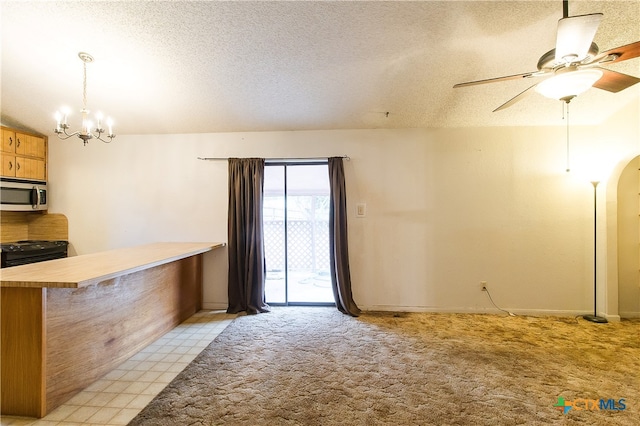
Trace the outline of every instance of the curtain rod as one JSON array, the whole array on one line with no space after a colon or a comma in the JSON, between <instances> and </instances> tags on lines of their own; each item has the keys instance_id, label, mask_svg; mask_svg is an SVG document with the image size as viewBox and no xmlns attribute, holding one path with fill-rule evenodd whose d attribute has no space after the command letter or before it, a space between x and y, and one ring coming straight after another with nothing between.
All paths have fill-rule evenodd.
<instances>
[{"instance_id":1,"label":"curtain rod","mask_svg":"<svg viewBox=\"0 0 640 426\"><path fill-rule=\"evenodd\" d=\"M292 157L290 158L265 158L266 161L294 161L298 160L309 161L319 161L326 160L330 157ZM225 161L229 159L229 157L197 157L198 160L217 161ZM346 155L336 156L348 160L346 161L350 161L350 157Z\"/></svg>"}]
</instances>

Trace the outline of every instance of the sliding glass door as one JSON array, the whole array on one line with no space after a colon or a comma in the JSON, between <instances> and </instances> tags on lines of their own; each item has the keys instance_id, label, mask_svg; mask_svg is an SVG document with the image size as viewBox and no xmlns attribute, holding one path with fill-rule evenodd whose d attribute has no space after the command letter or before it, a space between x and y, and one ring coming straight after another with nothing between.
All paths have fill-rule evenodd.
<instances>
[{"instance_id":1,"label":"sliding glass door","mask_svg":"<svg viewBox=\"0 0 640 426\"><path fill-rule=\"evenodd\" d=\"M327 162L319 163L267 163L265 167L264 198L264 218L265 258L267 271L266 284L266 299L268 304L334 304L329 273L329 238L328 231L329 209L329 184Z\"/></svg>"}]
</instances>

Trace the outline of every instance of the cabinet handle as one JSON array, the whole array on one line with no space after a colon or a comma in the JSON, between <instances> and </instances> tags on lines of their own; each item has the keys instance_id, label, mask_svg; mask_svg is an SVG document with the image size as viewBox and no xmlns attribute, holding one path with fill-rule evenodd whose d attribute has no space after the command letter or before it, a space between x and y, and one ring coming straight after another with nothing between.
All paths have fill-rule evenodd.
<instances>
[{"instance_id":1,"label":"cabinet handle","mask_svg":"<svg viewBox=\"0 0 640 426\"><path fill-rule=\"evenodd\" d=\"M17 149L20 145L20 140L18 137L16 140L16 147Z\"/></svg>"},{"instance_id":2,"label":"cabinet handle","mask_svg":"<svg viewBox=\"0 0 640 426\"><path fill-rule=\"evenodd\" d=\"M10 147L13 143L13 138L11 137L9 137L9 145Z\"/></svg>"},{"instance_id":3,"label":"cabinet handle","mask_svg":"<svg viewBox=\"0 0 640 426\"><path fill-rule=\"evenodd\" d=\"M12 170L13 168L13 162L9 161L9 170Z\"/></svg>"},{"instance_id":4,"label":"cabinet handle","mask_svg":"<svg viewBox=\"0 0 640 426\"><path fill-rule=\"evenodd\" d=\"M20 170L20 163L16 162L16 170Z\"/></svg>"}]
</instances>

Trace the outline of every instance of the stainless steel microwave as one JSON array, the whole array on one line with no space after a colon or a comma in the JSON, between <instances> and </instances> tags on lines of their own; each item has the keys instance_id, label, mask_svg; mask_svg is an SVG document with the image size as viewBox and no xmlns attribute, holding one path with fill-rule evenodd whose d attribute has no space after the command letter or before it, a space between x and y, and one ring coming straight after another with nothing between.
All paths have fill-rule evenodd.
<instances>
[{"instance_id":1,"label":"stainless steel microwave","mask_svg":"<svg viewBox=\"0 0 640 426\"><path fill-rule=\"evenodd\" d=\"M7 178L0 178L0 210L5 211L27 211L48 210L48 197L47 182L41 181Z\"/></svg>"}]
</instances>

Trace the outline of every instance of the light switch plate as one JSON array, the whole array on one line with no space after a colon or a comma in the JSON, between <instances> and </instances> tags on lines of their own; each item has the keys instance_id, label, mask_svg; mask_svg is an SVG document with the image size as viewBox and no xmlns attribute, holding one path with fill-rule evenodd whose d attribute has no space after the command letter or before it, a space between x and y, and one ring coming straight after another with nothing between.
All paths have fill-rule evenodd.
<instances>
[{"instance_id":1,"label":"light switch plate","mask_svg":"<svg viewBox=\"0 0 640 426\"><path fill-rule=\"evenodd\" d=\"M360 203L356 205L356 217L361 218L365 217L366 215L366 204L364 203Z\"/></svg>"}]
</instances>

